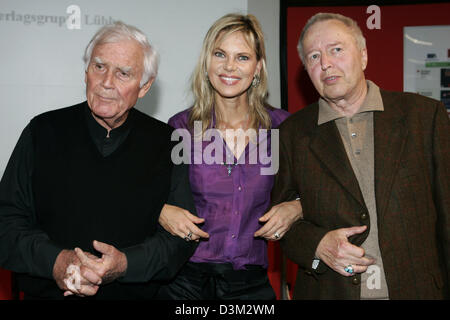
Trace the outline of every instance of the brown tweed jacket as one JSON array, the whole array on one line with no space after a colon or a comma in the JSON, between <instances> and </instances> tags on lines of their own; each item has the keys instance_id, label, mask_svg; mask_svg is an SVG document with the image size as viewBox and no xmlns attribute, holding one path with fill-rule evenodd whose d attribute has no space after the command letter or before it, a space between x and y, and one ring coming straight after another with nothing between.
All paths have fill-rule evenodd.
<instances>
[{"instance_id":1,"label":"brown tweed jacket","mask_svg":"<svg viewBox=\"0 0 450 320\"><path fill-rule=\"evenodd\" d=\"M385 111L374 113L375 188L378 219L379 241L389 292L390 299L437 299L448 298L448 283L450 267L450 128L448 116L444 107L440 102L411 93L381 91ZM282 240L281 245L286 256L299 265L293 299L360 299L360 275L349 277L342 276L321 262L316 270L312 270L312 263L317 245L327 232L339 228L370 224L366 206L334 121L317 126L318 102L298 112L286 120L280 127L280 166L272 193L272 205L300 195L305 219L296 222ZM368 231L348 239L358 246L367 238Z\"/></svg>"}]
</instances>

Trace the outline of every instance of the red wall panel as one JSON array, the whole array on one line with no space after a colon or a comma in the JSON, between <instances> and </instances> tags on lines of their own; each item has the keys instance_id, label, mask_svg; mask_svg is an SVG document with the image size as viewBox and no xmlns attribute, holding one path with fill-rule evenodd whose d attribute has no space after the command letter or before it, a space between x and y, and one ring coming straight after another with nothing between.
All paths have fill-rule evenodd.
<instances>
[{"instance_id":1,"label":"red wall panel","mask_svg":"<svg viewBox=\"0 0 450 320\"><path fill-rule=\"evenodd\" d=\"M11 272L3 269L0 269L0 300L8 300L12 299L11 284Z\"/></svg>"}]
</instances>

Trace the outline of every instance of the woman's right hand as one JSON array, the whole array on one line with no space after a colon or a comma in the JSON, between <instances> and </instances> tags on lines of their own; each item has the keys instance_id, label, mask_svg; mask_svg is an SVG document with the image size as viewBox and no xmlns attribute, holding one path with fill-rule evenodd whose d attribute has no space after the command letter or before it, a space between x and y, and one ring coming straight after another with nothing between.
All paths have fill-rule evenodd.
<instances>
[{"instance_id":1,"label":"woman's right hand","mask_svg":"<svg viewBox=\"0 0 450 320\"><path fill-rule=\"evenodd\" d=\"M173 235L179 236L184 239L192 232L190 239L198 241L201 238L209 238L209 234L205 232L195 225L204 222L204 219L196 216L192 214L188 211L176 206L165 204L160 214L159 218L159 222L164 229Z\"/></svg>"}]
</instances>

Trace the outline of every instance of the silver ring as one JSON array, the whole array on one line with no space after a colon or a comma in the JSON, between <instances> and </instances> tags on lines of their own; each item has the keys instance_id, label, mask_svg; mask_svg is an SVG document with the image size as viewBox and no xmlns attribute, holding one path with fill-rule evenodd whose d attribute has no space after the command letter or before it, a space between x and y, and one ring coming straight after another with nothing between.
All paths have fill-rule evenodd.
<instances>
[{"instance_id":1,"label":"silver ring","mask_svg":"<svg viewBox=\"0 0 450 320\"><path fill-rule=\"evenodd\" d=\"M346 272L350 274L351 275L353 275L354 271L353 266L351 265L349 265L345 267L344 270Z\"/></svg>"},{"instance_id":2,"label":"silver ring","mask_svg":"<svg viewBox=\"0 0 450 320\"><path fill-rule=\"evenodd\" d=\"M190 241L192 237L192 233L190 230L189 232L184 238L184 240L189 241Z\"/></svg>"},{"instance_id":3,"label":"silver ring","mask_svg":"<svg viewBox=\"0 0 450 320\"><path fill-rule=\"evenodd\" d=\"M280 234L277 232L275 232L274 237L275 239L279 239L280 238Z\"/></svg>"}]
</instances>

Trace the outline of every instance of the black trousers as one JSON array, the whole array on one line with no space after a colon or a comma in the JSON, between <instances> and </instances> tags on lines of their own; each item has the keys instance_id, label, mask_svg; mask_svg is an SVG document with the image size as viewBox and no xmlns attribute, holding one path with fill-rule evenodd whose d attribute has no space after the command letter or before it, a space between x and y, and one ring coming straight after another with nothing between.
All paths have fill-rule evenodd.
<instances>
[{"instance_id":1,"label":"black trousers","mask_svg":"<svg viewBox=\"0 0 450 320\"><path fill-rule=\"evenodd\" d=\"M276 296L267 276L267 270L260 266L252 265L247 265L245 270L233 270L231 264L201 263L196 263L188 262L181 270L172 282L161 287L158 293L157 298L161 300L275 300Z\"/></svg>"}]
</instances>

